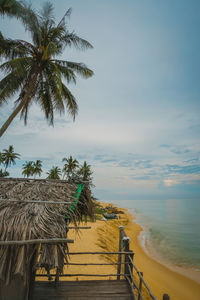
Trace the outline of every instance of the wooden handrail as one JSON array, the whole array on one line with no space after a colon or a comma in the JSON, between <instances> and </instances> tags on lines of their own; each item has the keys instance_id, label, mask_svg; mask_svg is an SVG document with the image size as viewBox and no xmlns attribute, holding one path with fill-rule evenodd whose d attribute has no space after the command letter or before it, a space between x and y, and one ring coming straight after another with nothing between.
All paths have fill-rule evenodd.
<instances>
[{"instance_id":1,"label":"wooden handrail","mask_svg":"<svg viewBox=\"0 0 200 300\"><path fill-rule=\"evenodd\" d=\"M121 254L130 254L130 252L123 251L121 252L69 252L68 255L82 255L87 254L85 255L89 254L93 255L97 254L101 255L106 254L106 255Z\"/></svg>"},{"instance_id":2,"label":"wooden handrail","mask_svg":"<svg viewBox=\"0 0 200 300\"><path fill-rule=\"evenodd\" d=\"M78 266L78 265L82 266L93 265L97 265L95 266L99 265L97 266L103 265L101 266L108 265L119 265L119 263L64 263L64 265L73 265ZM128 263L120 263L124 265Z\"/></svg>"},{"instance_id":3,"label":"wooden handrail","mask_svg":"<svg viewBox=\"0 0 200 300\"><path fill-rule=\"evenodd\" d=\"M148 291L150 295L153 300L157 300L155 296L153 294L148 285L145 281L143 277L140 273L135 265L132 260L130 256L129 255L129 260L130 260L133 267L136 271L139 277L142 281Z\"/></svg>"},{"instance_id":4,"label":"wooden handrail","mask_svg":"<svg viewBox=\"0 0 200 300\"><path fill-rule=\"evenodd\" d=\"M116 278L116 274L59 274L59 277L68 277L79 276L94 277L92 276L97 277L104 277L115 276ZM43 277L50 276L54 277L57 275L55 274L37 274L34 276L39 277ZM130 274L125 274L121 273L123 274L119 274L125 276Z\"/></svg>"}]
</instances>

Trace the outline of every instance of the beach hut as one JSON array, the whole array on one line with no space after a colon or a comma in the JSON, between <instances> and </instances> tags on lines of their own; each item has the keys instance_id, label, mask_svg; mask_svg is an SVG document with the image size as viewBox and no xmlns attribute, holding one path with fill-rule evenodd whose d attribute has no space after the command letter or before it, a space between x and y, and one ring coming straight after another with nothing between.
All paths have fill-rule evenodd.
<instances>
[{"instance_id":1,"label":"beach hut","mask_svg":"<svg viewBox=\"0 0 200 300\"><path fill-rule=\"evenodd\" d=\"M56 268L58 274L62 272L64 264L64 259L67 259L68 248L66 238L67 226L70 221L75 224L84 218L93 217L93 204L89 190L86 185L82 184L70 183L64 180L41 180L10 178L7 179L3 178L0 181L0 300L26 300L31 299L31 292L34 279L34 275L37 269L43 267L48 272L52 269Z\"/></svg>"}]
</instances>

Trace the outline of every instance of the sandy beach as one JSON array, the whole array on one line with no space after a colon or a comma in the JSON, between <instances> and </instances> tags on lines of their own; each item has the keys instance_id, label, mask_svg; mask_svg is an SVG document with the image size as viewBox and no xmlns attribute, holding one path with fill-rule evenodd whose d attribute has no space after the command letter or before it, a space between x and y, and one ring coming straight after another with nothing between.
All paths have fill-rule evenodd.
<instances>
[{"instance_id":1,"label":"sandy beach","mask_svg":"<svg viewBox=\"0 0 200 300\"><path fill-rule=\"evenodd\" d=\"M142 230L141 226L135 223L132 216L124 209L125 213L120 220L90 222L86 224L92 228L88 230L82 230L78 233L73 230L70 231L69 237L74 239L76 241L68 247L73 252L86 251L112 251L117 249L118 245L118 227L120 224L124 225L127 236L129 236L131 240L130 248L135 252L134 261L138 269L143 272L144 278L149 285L153 293L158 299L162 299L162 295L165 293L169 294L171 300L200 300L200 284L168 268L151 257L144 251L138 238ZM116 268L112 266L65 266L65 272L70 273L111 274L116 274ZM104 258L94 255L82 255L78 256L71 256L70 262L84 263L88 262L97 263L105 261L106 257ZM81 277L80 280L91 279L87 277ZM77 280L79 279L73 276L73 280Z\"/></svg>"}]
</instances>

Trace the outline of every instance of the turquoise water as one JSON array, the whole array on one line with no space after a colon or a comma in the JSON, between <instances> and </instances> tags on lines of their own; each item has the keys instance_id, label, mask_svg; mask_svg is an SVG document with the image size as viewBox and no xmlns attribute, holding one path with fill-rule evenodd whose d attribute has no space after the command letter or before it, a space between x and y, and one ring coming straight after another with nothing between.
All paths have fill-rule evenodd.
<instances>
[{"instance_id":1,"label":"turquoise water","mask_svg":"<svg viewBox=\"0 0 200 300\"><path fill-rule=\"evenodd\" d=\"M180 266L189 267L200 270L200 200L192 199L194 200L184 200L170 199L168 200L135 200L113 201L111 202L122 207L130 209L134 216L136 216L136 221L144 227L146 232L145 237L160 256L167 261Z\"/></svg>"}]
</instances>

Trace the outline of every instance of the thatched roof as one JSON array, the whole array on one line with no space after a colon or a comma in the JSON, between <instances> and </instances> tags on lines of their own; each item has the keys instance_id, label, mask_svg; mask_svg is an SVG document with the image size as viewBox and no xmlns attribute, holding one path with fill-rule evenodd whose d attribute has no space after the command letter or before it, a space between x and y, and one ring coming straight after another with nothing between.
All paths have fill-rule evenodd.
<instances>
[{"instance_id":1,"label":"thatched roof","mask_svg":"<svg viewBox=\"0 0 200 300\"><path fill-rule=\"evenodd\" d=\"M0 179L0 240L3 241L60 238L66 238L66 217L75 223L81 220L83 216L93 216L93 206L89 190L85 187L82 191L74 211L71 208L71 203L75 200L74 195L77 188L76 184L64 181L50 180L38 180L6 178ZM40 250L41 254L38 253L38 245L33 245L13 246L0 246L0 279L7 284L11 281L16 274L20 274L23 277L26 284L29 277L30 270L28 270L28 266L33 265L34 268L40 267L44 267L48 270L56 267L62 272L64 262L64 258L67 248L67 244L62 244L52 245L42 244ZM58 202L58 204L48 203L49 201Z\"/></svg>"}]
</instances>

